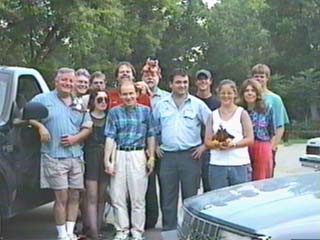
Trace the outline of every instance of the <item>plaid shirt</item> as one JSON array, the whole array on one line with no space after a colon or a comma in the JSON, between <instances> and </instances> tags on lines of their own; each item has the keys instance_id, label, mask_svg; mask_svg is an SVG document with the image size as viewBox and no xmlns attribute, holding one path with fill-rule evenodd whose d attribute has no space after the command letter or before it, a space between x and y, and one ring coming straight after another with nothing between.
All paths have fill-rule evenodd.
<instances>
[{"instance_id":1,"label":"plaid shirt","mask_svg":"<svg viewBox=\"0 0 320 240\"><path fill-rule=\"evenodd\" d=\"M156 135L155 131L153 118L149 107L144 106L139 104L132 108L128 108L124 106L120 106L112 108L108 113L105 131L105 136L114 139L118 147L141 147L145 148L146 144L146 139Z\"/></svg>"}]
</instances>

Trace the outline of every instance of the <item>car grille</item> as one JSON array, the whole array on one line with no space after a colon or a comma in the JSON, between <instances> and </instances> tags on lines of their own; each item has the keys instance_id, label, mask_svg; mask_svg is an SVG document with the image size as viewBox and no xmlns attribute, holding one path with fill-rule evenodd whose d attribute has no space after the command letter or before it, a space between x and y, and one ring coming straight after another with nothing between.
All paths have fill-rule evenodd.
<instances>
[{"instance_id":1,"label":"car grille","mask_svg":"<svg viewBox=\"0 0 320 240\"><path fill-rule=\"evenodd\" d=\"M307 155L308 154L320 155L320 148L315 146L307 146L306 151Z\"/></svg>"},{"instance_id":2,"label":"car grille","mask_svg":"<svg viewBox=\"0 0 320 240\"><path fill-rule=\"evenodd\" d=\"M188 210L184 209L184 215L183 220L181 224L178 228L178 236L180 240L219 240L224 238L219 236L219 231L228 231L239 234L239 236L246 237L253 240L264 239L270 239L266 237L261 237L254 235L237 231L238 230L230 229L225 226L220 225L216 223L205 220L200 218L188 211Z\"/></svg>"}]
</instances>

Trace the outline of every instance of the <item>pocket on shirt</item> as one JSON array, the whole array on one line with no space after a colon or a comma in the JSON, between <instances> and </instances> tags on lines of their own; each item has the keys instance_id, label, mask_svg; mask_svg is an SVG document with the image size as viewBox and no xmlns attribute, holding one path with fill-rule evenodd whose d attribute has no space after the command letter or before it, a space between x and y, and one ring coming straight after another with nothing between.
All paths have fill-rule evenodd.
<instances>
[{"instance_id":1,"label":"pocket on shirt","mask_svg":"<svg viewBox=\"0 0 320 240\"><path fill-rule=\"evenodd\" d=\"M77 127L80 127L83 121L84 121L85 113L81 113L75 110L71 110L70 113L70 114L69 118L72 124Z\"/></svg>"},{"instance_id":2,"label":"pocket on shirt","mask_svg":"<svg viewBox=\"0 0 320 240\"><path fill-rule=\"evenodd\" d=\"M168 111L168 110L166 111L162 111L161 114L161 120L162 124L165 124L169 122L171 118L175 113L172 111Z\"/></svg>"},{"instance_id":3,"label":"pocket on shirt","mask_svg":"<svg viewBox=\"0 0 320 240\"><path fill-rule=\"evenodd\" d=\"M187 111L184 111L183 115L184 121L188 127L193 127L197 125L197 121L196 118L197 114L193 111L189 110L185 110Z\"/></svg>"}]
</instances>

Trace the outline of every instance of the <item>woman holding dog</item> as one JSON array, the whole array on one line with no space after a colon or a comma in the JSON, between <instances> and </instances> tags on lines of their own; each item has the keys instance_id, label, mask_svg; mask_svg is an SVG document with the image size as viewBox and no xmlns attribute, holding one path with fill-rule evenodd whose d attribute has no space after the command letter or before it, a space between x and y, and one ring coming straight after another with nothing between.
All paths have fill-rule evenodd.
<instances>
[{"instance_id":1,"label":"woman holding dog","mask_svg":"<svg viewBox=\"0 0 320 240\"><path fill-rule=\"evenodd\" d=\"M251 180L251 166L248 151L248 146L252 144L254 139L252 125L249 115L243 108L238 106L235 104L237 97L237 88L235 83L231 80L226 79L220 82L217 90L221 105L218 109L214 110L208 120L206 125L205 142L206 146L211 149L210 154L209 177L209 182L211 190L225 187L249 181Z\"/></svg>"}]
</instances>

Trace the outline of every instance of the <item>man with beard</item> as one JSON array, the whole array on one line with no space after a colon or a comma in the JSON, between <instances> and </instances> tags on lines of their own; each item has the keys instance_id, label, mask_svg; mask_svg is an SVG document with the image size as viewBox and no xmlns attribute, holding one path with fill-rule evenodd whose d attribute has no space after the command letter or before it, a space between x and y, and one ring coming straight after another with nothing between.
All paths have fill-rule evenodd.
<instances>
[{"instance_id":1,"label":"man with beard","mask_svg":"<svg viewBox=\"0 0 320 240\"><path fill-rule=\"evenodd\" d=\"M117 65L115 73L115 77L117 81L116 86L125 81L129 81L133 82L135 78L136 73L135 69L131 63L127 62L123 61L125 62L121 62ZM146 94L147 90L146 91L147 86L143 83L139 82L134 85L138 88L139 92L137 98L137 102L141 104L146 106L151 107L150 99L148 94ZM120 97L119 89L117 89L109 91L109 107L110 109L121 104L122 103L122 99Z\"/></svg>"},{"instance_id":2,"label":"man with beard","mask_svg":"<svg viewBox=\"0 0 320 240\"><path fill-rule=\"evenodd\" d=\"M155 105L163 98L170 95L170 93L159 88L158 85L161 78L161 70L158 60L149 58L146 61L146 62L141 71L142 76L142 80L146 83L151 91L151 101L152 109L154 109ZM156 180L156 174L158 174L159 159L157 158L155 166L155 171L149 175L148 187L146 197L146 221L145 228L147 229L154 228L157 222L159 214L158 199L157 195Z\"/></svg>"}]
</instances>

